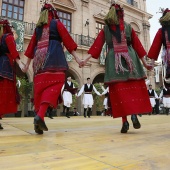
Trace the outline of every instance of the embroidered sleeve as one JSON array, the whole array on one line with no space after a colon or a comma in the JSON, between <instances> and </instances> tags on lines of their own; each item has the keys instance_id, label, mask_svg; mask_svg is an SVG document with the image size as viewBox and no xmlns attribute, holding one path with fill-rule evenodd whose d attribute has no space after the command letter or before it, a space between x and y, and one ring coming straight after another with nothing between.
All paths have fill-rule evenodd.
<instances>
[{"instance_id":1,"label":"embroidered sleeve","mask_svg":"<svg viewBox=\"0 0 170 170\"><path fill-rule=\"evenodd\" d=\"M137 53L139 57L139 58L143 58L146 54L146 52L138 37L135 32L133 28L132 29L131 38L132 46Z\"/></svg>"},{"instance_id":2,"label":"embroidered sleeve","mask_svg":"<svg viewBox=\"0 0 170 170\"><path fill-rule=\"evenodd\" d=\"M102 48L105 42L105 37L104 30L101 30L94 42L90 49L89 48L88 54L91 54L93 58L98 59L102 50Z\"/></svg>"},{"instance_id":3,"label":"embroidered sleeve","mask_svg":"<svg viewBox=\"0 0 170 170\"><path fill-rule=\"evenodd\" d=\"M34 57L35 47L36 49L37 43L36 37L36 33L34 30L34 33L27 48L25 52L25 56L27 56L29 58L33 59Z\"/></svg>"},{"instance_id":4,"label":"embroidered sleeve","mask_svg":"<svg viewBox=\"0 0 170 170\"><path fill-rule=\"evenodd\" d=\"M14 60L18 57L19 59L19 54L16 49L16 45L13 35L7 35L6 39L5 39L8 49L10 53L10 58L11 56L13 60L14 58Z\"/></svg>"},{"instance_id":5,"label":"embroidered sleeve","mask_svg":"<svg viewBox=\"0 0 170 170\"><path fill-rule=\"evenodd\" d=\"M158 57L161 49L163 39L162 41L162 33L161 29L159 29L153 41L149 51L148 53L148 57L151 59L157 60Z\"/></svg>"},{"instance_id":6,"label":"embroidered sleeve","mask_svg":"<svg viewBox=\"0 0 170 170\"><path fill-rule=\"evenodd\" d=\"M62 38L62 41L64 45L67 49L69 52L70 53L72 53L72 51L76 51L77 47L77 45L74 41L65 27L59 20L57 23L57 26L60 37Z\"/></svg>"}]
</instances>

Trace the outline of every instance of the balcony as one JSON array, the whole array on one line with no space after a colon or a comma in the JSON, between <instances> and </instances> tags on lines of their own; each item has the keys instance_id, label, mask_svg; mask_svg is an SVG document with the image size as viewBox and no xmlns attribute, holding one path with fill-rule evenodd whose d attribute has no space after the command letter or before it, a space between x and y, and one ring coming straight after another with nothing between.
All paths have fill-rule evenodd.
<instances>
[{"instance_id":1,"label":"balcony","mask_svg":"<svg viewBox=\"0 0 170 170\"><path fill-rule=\"evenodd\" d=\"M93 44L94 40L94 38L87 36L82 35L74 34L71 33L71 35L73 39L77 44L78 45L86 46L89 47ZM29 35L27 36L33 35L35 27L37 26L35 25L37 24L33 23L24 22L25 35Z\"/></svg>"},{"instance_id":2,"label":"balcony","mask_svg":"<svg viewBox=\"0 0 170 170\"><path fill-rule=\"evenodd\" d=\"M72 37L75 42L79 45L90 47L93 43L94 42L94 38L87 36L75 34L71 34Z\"/></svg>"},{"instance_id":3,"label":"balcony","mask_svg":"<svg viewBox=\"0 0 170 170\"><path fill-rule=\"evenodd\" d=\"M36 24L32 22L33 23L24 22L24 34L27 35L33 35L34 31L35 27L36 29Z\"/></svg>"}]
</instances>

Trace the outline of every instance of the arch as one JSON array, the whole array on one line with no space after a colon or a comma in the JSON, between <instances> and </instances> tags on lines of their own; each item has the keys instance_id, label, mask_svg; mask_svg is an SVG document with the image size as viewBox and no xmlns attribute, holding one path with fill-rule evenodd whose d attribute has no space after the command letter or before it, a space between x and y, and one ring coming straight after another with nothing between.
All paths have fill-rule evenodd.
<instances>
[{"instance_id":1,"label":"arch","mask_svg":"<svg viewBox=\"0 0 170 170\"><path fill-rule=\"evenodd\" d=\"M139 24L133 21L131 21L130 24L131 26L135 31L136 32L139 34L141 31L140 26L138 25Z\"/></svg>"},{"instance_id":2,"label":"arch","mask_svg":"<svg viewBox=\"0 0 170 170\"><path fill-rule=\"evenodd\" d=\"M94 77L92 84L99 83L103 83L104 81L104 73L98 73L100 74L96 75L96 77Z\"/></svg>"},{"instance_id":3,"label":"arch","mask_svg":"<svg viewBox=\"0 0 170 170\"><path fill-rule=\"evenodd\" d=\"M79 73L78 74L77 70L69 66L69 70L66 72L66 76L70 76L75 78L76 81L80 84L82 84L81 77Z\"/></svg>"},{"instance_id":4,"label":"arch","mask_svg":"<svg viewBox=\"0 0 170 170\"><path fill-rule=\"evenodd\" d=\"M96 68L94 73L93 71L93 75L92 73L91 77L92 83L95 79L95 77L101 74L103 74L104 76L105 72L104 69L102 68L104 67L97 69ZM104 82L104 79L103 80Z\"/></svg>"}]
</instances>

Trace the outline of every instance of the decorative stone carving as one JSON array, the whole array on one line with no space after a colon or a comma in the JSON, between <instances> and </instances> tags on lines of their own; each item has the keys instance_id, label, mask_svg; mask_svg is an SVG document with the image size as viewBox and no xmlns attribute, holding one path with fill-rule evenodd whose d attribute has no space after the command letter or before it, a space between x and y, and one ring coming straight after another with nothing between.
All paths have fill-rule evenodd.
<instances>
[{"instance_id":1,"label":"decorative stone carving","mask_svg":"<svg viewBox=\"0 0 170 170\"><path fill-rule=\"evenodd\" d=\"M82 0L82 6L87 7L88 7L89 0Z\"/></svg>"}]
</instances>

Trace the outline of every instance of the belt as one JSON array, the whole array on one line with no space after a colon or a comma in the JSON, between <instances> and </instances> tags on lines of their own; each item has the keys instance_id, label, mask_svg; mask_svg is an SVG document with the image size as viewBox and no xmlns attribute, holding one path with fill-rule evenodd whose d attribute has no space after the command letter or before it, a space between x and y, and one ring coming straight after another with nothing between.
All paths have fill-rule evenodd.
<instances>
[{"instance_id":1,"label":"belt","mask_svg":"<svg viewBox=\"0 0 170 170\"><path fill-rule=\"evenodd\" d=\"M50 35L49 40L56 40L60 42L61 42L61 38L59 37L55 37L51 36Z\"/></svg>"},{"instance_id":2,"label":"belt","mask_svg":"<svg viewBox=\"0 0 170 170\"><path fill-rule=\"evenodd\" d=\"M85 92L85 94L93 94L90 92Z\"/></svg>"},{"instance_id":3,"label":"belt","mask_svg":"<svg viewBox=\"0 0 170 170\"><path fill-rule=\"evenodd\" d=\"M156 98L153 96L148 96L151 98Z\"/></svg>"},{"instance_id":4,"label":"belt","mask_svg":"<svg viewBox=\"0 0 170 170\"><path fill-rule=\"evenodd\" d=\"M170 95L163 95L163 97L170 97Z\"/></svg>"}]
</instances>

